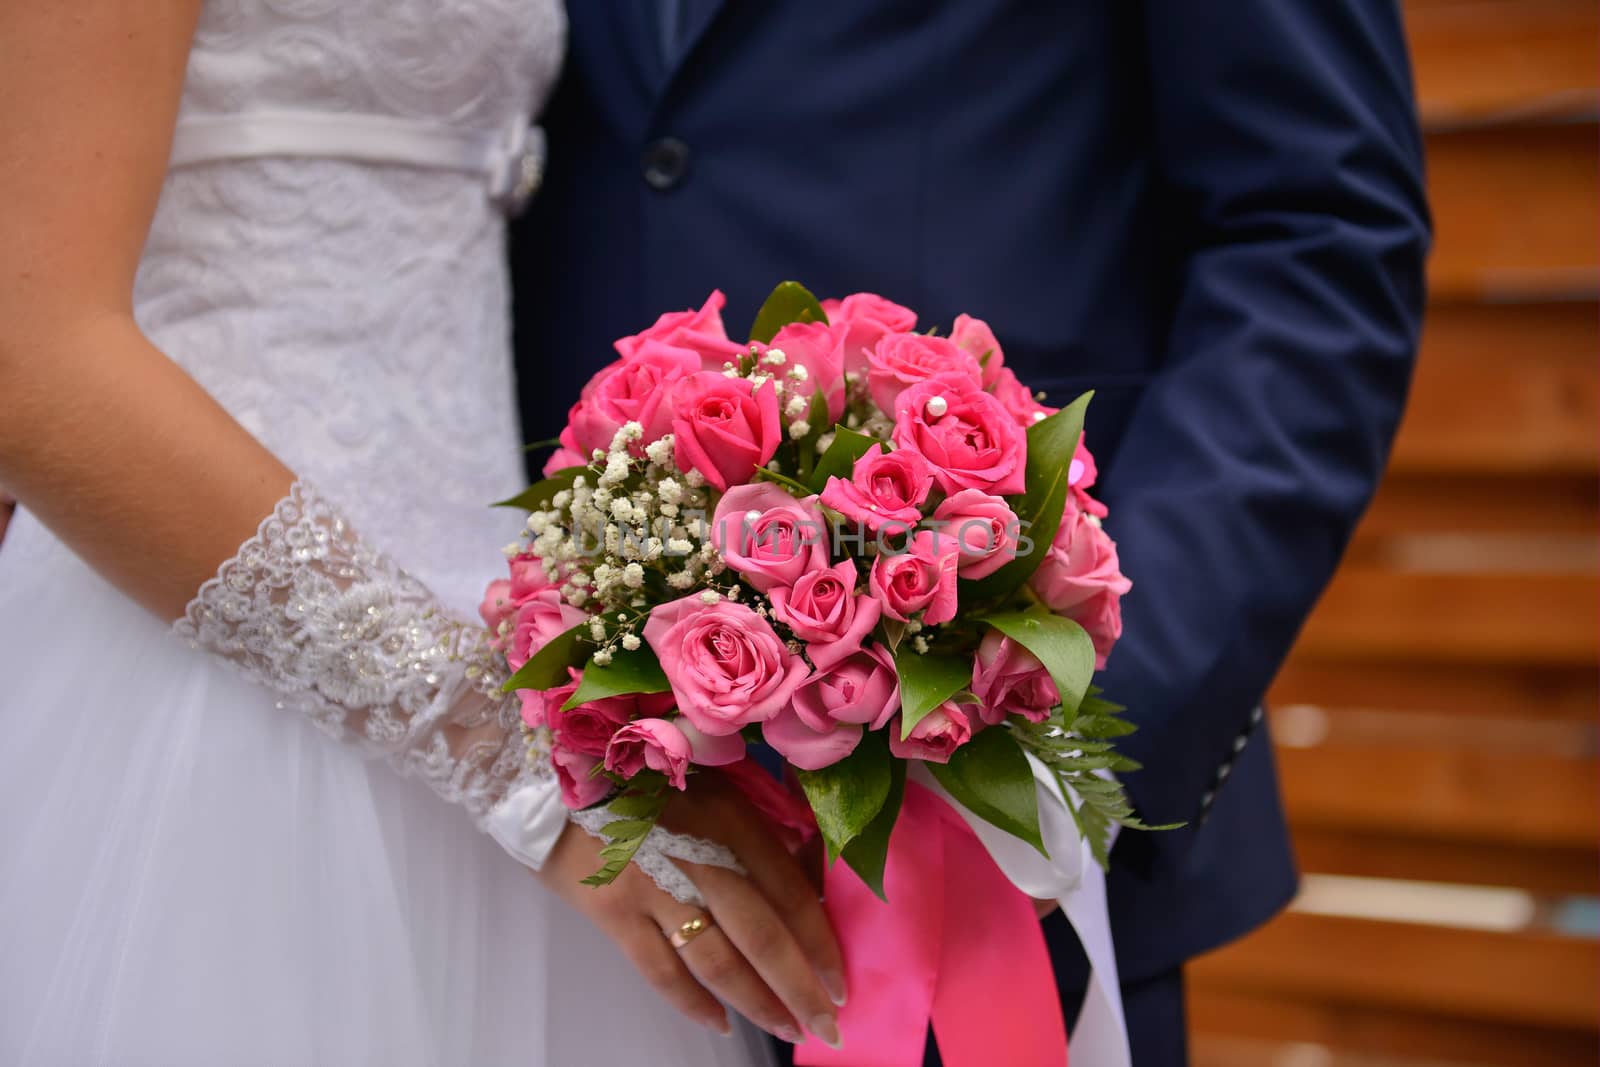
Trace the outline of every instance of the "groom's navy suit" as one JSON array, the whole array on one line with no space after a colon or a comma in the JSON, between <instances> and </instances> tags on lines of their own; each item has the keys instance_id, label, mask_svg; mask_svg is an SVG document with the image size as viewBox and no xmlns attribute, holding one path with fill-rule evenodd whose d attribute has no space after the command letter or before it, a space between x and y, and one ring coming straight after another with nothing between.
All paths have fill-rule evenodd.
<instances>
[{"instance_id":1,"label":"groom's navy suit","mask_svg":"<svg viewBox=\"0 0 1600 1067\"><path fill-rule=\"evenodd\" d=\"M1122 834L1109 887L1122 977L1135 990L1261 922L1291 897L1296 880L1258 703L1333 568L1381 472L1406 393L1418 332L1429 229L1407 58L1393 0L582 0L571 5L570 67L544 120L552 146L544 188L515 234L516 319L527 436L553 436L587 376L614 357L610 341L724 288L736 334L774 283L794 277L824 296L869 289L918 310L926 327L967 311L991 323L1010 367L1057 405L1094 388L1086 434L1132 592L1124 601L1125 632L1100 683L1142 726L1126 747L1146 768L1126 779L1144 819L1188 824L1179 832ZM1138 1063L1181 1058L1181 1012L1174 982L1160 998L1168 1018L1141 1018L1141 997L1130 997ZM1082 981L1070 931L1059 920L1049 929L1064 988Z\"/></svg>"}]
</instances>

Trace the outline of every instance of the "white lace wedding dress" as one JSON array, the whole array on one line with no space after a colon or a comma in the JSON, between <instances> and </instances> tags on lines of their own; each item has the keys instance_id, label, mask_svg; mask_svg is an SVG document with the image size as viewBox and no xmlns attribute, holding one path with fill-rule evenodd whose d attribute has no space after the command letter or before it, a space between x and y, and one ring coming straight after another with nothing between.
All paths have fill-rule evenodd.
<instances>
[{"instance_id":1,"label":"white lace wedding dress","mask_svg":"<svg viewBox=\"0 0 1600 1067\"><path fill-rule=\"evenodd\" d=\"M765 1047L748 1029L722 1039L679 1017L643 984L608 941L553 899L470 820L421 785L339 743L121 596L22 511L0 549L0 1063L32 1065L458 1065L741 1064L764 1061ZM146 332L272 450L467 619L518 520L485 506L519 487L521 460L509 353L502 205L533 172L520 140L560 65L565 17L557 0L215 0L205 5L188 71L173 164L138 274L135 309Z\"/></svg>"}]
</instances>

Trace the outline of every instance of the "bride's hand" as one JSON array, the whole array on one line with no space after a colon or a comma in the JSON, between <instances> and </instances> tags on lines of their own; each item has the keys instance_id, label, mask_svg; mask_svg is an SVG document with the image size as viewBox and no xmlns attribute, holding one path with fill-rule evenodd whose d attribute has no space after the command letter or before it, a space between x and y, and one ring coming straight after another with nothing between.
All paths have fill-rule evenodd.
<instances>
[{"instance_id":1,"label":"bride's hand","mask_svg":"<svg viewBox=\"0 0 1600 1067\"><path fill-rule=\"evenodd\" d=\"M0 487L0 542L3 542L9 522L15 507L15 501L6 492L3 487Z\"/></svg>"},{"instance_id":2,"label":"bride's hand","mask_svg":"<svg viewBox=\"0 0 1600 1067\"><path fill-rule=\"evenodd\" d=\"M676 951L667 938L683 924L706 912L674 900L631 864L611 885L594 889L579 882L604 864L598 853L604 842L569 824L539 873L542 882L585 915L616 943L649 983L689 1017L725 1034L730 1028L718 996L774 1036L793 1042L803 1039L802 1029L837 1047L836 1005L844 1001L842 956L811 881L737 789L714 774L700 774L688 792L672 799L662 820L666 829L712 839L732 850L750 874L677 861L705 900L713 925Z\"/></svg>"}]
</instances>

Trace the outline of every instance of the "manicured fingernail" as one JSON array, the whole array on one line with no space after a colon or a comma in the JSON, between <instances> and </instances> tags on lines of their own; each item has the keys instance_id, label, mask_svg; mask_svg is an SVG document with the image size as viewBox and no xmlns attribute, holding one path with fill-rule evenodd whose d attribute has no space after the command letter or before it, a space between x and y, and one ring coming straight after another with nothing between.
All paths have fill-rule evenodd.
<instances>
[{"instance_id":1,"label":"manicured fingernail","mask_svg":"<svg viewBox=\"0 0 1600 1067\"><path fill-rule=\"evenodd\" d=\"M772 1032L781 1040L797 1045L803 1043L805 1039L803 1033L795 1027L785 1024L774 1028Z\"/></svg>"},{"instance_id":2,"label":"manicured fingernail","mask_svg":"<svg viewBox=\"0 0 1600 1067\"><path fill-rule=\"evenodd\" d=\"M706 1025L710 1028L723 1036L727 1037L732 1035L733 1031L730 1023L726 1016L711 1017L706 1020Z\"/></svg>"},{"instance_id":3,"label":"manicured fingernail","mask_svg":"<svg viewBox=\"0 0 1600 1067\"><path fill-rule=\"evenodd\" d=\"M834 1004L841 1007L846 1003L847 995L844 977L840 972L832 970L822 970L819 974L819 978Z\"/></svg>"},{"instance_id":4,"label":"manicured fingernail","mask_svg":"<svg viewBox=\"0 0 1600 1067\"><path fill-rule=\"evenodd\" d=\"M812 1018L809 1025L809 1029L828 1046L835 1049L839 1049L842 1043L837 1025L834 1016L823 1014Z\"/></svg>"}]
</instances>

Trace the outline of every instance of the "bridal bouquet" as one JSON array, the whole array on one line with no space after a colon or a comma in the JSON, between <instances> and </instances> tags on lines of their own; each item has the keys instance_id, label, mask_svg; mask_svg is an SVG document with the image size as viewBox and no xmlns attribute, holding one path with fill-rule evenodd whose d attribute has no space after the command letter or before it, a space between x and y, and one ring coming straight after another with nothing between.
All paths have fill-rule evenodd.
<instances>
[{"instance_id":1,"label":"bridal bouquet","mask_svg":"<svg viewBox=\"0 0 1600 1067\"><path fill-rule=\"evenodd\" d=\"M1080 437L1088 394L1060 411L1042 405L1005 365L1000 345L983 321L961 315L948 333L915 331L915 313L870 293L822 303L796 283L784 283L764 304L745 343L727 337L716 292L700 310L663 315L651 329L616 342L620 358L594 375L575 403L543 480L504 504L529 511L525 537L508 548L511 576L490 587L481 610L511 665L534 758L552 761L569 807L608 807L606 866L588 880L601 885L622 871L674 790L691 789L696 769L741 763L750 744L764 741L791 766L832 859L841 858L881 898L888 847L913 762L968 811L1042 851L1033 766L1046 767L1101 864L1112 823L1138 825L1111 771L1134 769L1112 744L1132 728L1090 684L1121 632L1119 599L1130 587L1101 523L1106 509L1088 494L1097 470Z\"/></svg>"}]
</instances>

